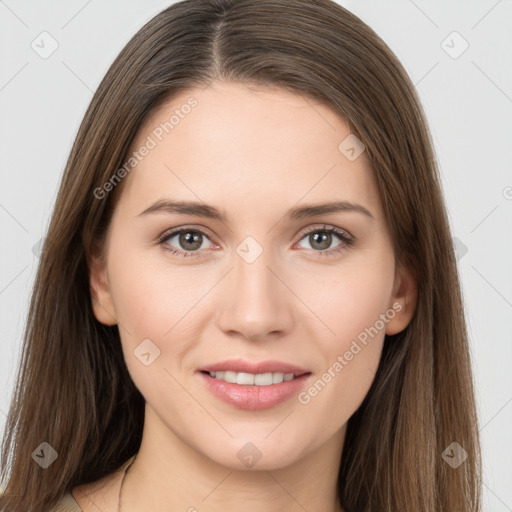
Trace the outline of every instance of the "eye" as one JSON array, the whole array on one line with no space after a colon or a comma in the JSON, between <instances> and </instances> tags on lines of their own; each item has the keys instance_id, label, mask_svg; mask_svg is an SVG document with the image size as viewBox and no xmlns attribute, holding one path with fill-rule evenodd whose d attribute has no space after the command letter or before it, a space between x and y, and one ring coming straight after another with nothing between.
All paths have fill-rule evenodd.
<instances>
[{"instance_id":1,"label":"eye","mask_svg":"<svg viewBox=\"0 0 512 512\"><path fill-rule=\"evenodd\" d=\"M304 240L309 243L312 250L322 255L331 255L339 252L354 244L354 239L344 231L335 227L329 227L325 226L322 228L313 228L307 231L301 240ZM330 248L332 243L336 241L336 237L340 242L333 247L335 248Z\"/></svg>"},{"instance_id":2,"label":"eye","mask_svg":"<svg viewBox=\"0 0 512 512\"><path fill-rule=\"evenodd\" d=\"M164 249L174 254L186 257L187 256L196 256L200 249L210 248L204 245L205 240L209 240L208 236L202 230L187 228L183 228L175 231L165 233L159 238L159 242ZM175 239L174 243L170 243ZM180 246L183 250L179 249Z\"/></svg>"},{"instance_id":3,"label":"eye","mask_svg":"<svg viewBox=\"0 0 512 512\"><path fill-rule=\"evenodd\" d=\"M209 239L208 235L200 229L186 228L181 228L163 234L158 238L159 243L164 249L172 254L183 257L200 256L201 249L213 248L214 244ZM323 228L315 227L308 230L300 240L299 244L304 240L311 245L305 248L322 255L332 255L340 252L350 246L354 244L355 239L339 228L323 226ZM338 239L338 243L331 249L332 243Z\"/></svg>"}]
</instances>

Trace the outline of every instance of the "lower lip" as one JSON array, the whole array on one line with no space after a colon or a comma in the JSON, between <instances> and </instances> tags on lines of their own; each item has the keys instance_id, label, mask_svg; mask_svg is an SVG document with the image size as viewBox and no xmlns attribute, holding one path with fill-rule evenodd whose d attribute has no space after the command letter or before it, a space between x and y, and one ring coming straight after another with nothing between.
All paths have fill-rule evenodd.
<instances>
[{"instance_id":1,"label":"lower lip","mask_svg":"<svg viewBox=\"0 0 512 512\"><path fill-rule=\"evenodd\" d=\"M240 385L213 378L209 374L200 372L199 374L210 391L216 396L225 402L239 409L252 410L262 410L271 408L285 401L295 394L298 394L311 374L304 374L289 381L284 381L279 384L273 384L268 386L244 385Z\"/></svg>"}]
</instances>

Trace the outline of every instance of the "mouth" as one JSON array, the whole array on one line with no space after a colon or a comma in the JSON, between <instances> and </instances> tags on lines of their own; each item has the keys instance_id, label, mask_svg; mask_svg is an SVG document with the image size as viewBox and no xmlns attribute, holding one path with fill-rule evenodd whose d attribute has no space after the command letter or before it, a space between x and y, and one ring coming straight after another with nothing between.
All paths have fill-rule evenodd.
<instances>
[{"instance_id":1,"label":"mouth","mask_svg":"<svg viewBox=\"0 0 512 512\"><path fill-rule=\"evenodd\" d=\"M268 409L288 400L302 389L312 373L305 369L289 364L277 361L267 361L259 363L250 362L238 359L227 361L204 367L198 370L201 379L211 393L224 402L239 409L256 410Z\"/></svg>"},{"instance_id":2,"label":"mouth","mask_svg":"<svg viewBox=\"0 0 512 512\"><path fill-rule=\"evenodd\" d=\"M309 372L300 373L296 374L292 373L275 372L259 373L257 374L245 372L225 371L202 371L201 373L208 375L212 378L218 380L233 384L244 386L267 386L279 384L293 380L309 373Z\"/></svg>"}]
</instances>

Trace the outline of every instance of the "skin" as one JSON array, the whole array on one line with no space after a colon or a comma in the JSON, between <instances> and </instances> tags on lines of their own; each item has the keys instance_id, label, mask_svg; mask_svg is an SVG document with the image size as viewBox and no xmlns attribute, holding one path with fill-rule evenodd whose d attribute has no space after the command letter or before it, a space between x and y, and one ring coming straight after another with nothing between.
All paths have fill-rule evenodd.
<instances>
[{"instance_id":1,"label":"skin","mask_svg":"<svg viewBox=\"0 0 512 512\"><path fill-rule=\"evenodd\" d=\"M370 162L365 151L352 162L337 147L351 133L346 122L327 106L286 91L228 82L215 82L209 87L186 90L154 112L140 128L130 152L140 148L154 129L193 95L199 103L125 178L124 188L111 220L103 258L93 258L90 263L90 282L96 319L107 325L118 324L126 363L135 384L147 401L142 446L124 481L123 503L131 512L181 510L218 511L235 510L243 503L244 511L341 511L336 499L336 483L347 422L363 400L373 381L380 357L385 334L401 332L411 320L416 301L416 283L410 270L396 267L392 243ZM305 389L314 384L351 345L357 335L374 324L395 303L402 308L307 404L300 404L296 396L270 409L259 411L240 410L219 400L209 392L196 372L200 366L238 357L254 361L275 359L301 366L312 373ZM117 511L121 474L120 470L99 481L72 490L83 511ZM161 198L204 202L223 211L227 221L174 213L139 214ZM313 203L346 200L366 207L374 218L353 211L330 213L293 221L283 219L288 209ZM203 242L195 256L172 255L164 246L191 252L175 235L158 244L158 236L174 227L204 230ZM350 247L334 234L324 250L305 232L309 228L322 228L337 227L356 240ZM161 350L160 356L147 367L132 353L148 337ZM235 250L246 237L251 235L264 251L249 265ZM263 456L252 468L245 467L236 454L250 441Z\"/></svg>"}]
</instances>

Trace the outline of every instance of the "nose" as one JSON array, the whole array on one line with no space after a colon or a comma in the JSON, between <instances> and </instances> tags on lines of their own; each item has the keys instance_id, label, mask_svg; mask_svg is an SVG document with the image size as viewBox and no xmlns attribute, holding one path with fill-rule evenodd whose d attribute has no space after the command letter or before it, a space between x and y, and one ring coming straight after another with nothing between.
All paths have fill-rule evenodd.
<instances>
[{"instance_id":1,"label":"nose","mask_svg":"<svg viewBox=\"0 0 512 512\"><path fill-rule=\"evenodd\" d=\"M234 252L233 263L234 267L227 277L222 289L217 316L218 327L227 335L253 341L260 341L281 336L290 331L294 321L293 312L293 294L286 285L286 277L277 264L272 259L269 251L265 251L253 262L249 263Z\"/></svg>"}]
</instances>

